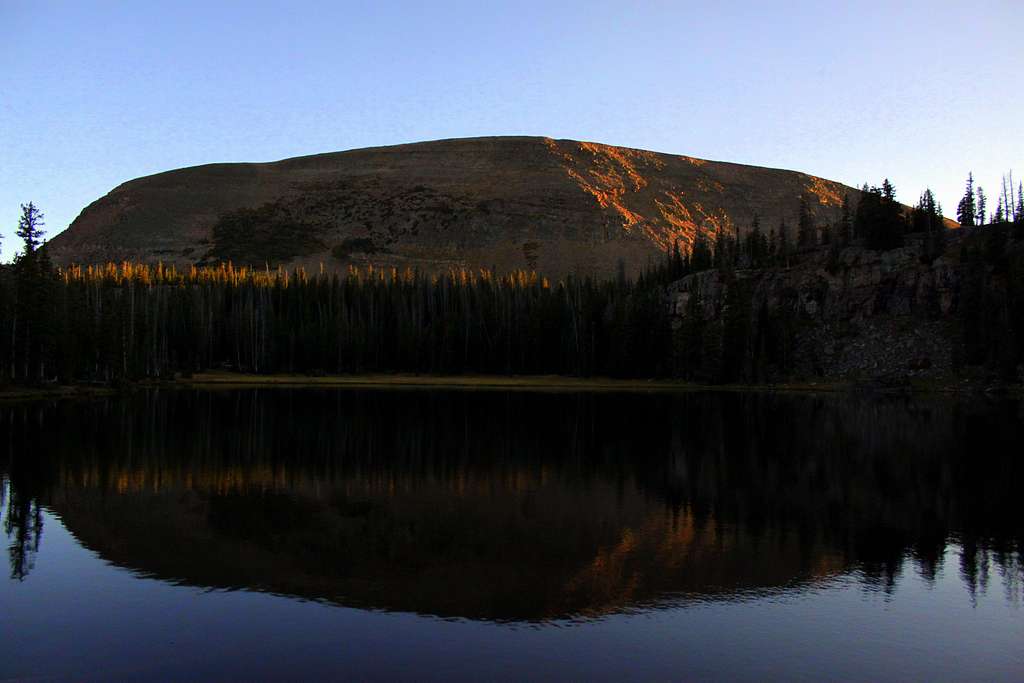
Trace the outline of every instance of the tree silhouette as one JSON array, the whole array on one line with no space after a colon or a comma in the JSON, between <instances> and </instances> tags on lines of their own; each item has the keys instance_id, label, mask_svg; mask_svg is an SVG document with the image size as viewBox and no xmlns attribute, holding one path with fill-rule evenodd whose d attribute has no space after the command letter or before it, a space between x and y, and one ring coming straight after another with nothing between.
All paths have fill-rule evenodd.
<instances>
[{"instance_id":1,"label":"tree silhouette","mask_svg":"<svg viewBox=\"0 0 1024 683\"><path fill-rule=\"evenodd\" d=\"M967 227L975 225L976 209L973 175L969 172L965 193L958 204L957 213L957 219L960 224ZM978 191L980 197L981 188L979 186Z\"/></svg>"},{"instance_id":2,"label":"tree silhouette","mask_svg":"<svg viewBox=\"0 0 1024 683\"><path fill-rule=\"evenodd\" d=\"M814 245L816 241L815 228L807 197L806 195L801 195L799 204L797 242L799 249L805 249Z\"/></svg>"},{"instance_id":3,"label":"tree silhouette","mask_svg":"<svg viewBox=\"0 0 1024 683\"><path fill-rule=\"evenodd\" d=\"M44 233L44 217L42 213L33 203L21 204L22 213L15 234L22 239L24 251L22 256L28 256L35 252L42 243L42 237Z\"/></svg>"},{"instance_id":4,"label":"tree silhouette","mask_svg":"<svg viewBox=\"0 0 1024 683\"><path fill-rule=\"evenodd\" d=\"M887 250L902 246L905 226L901 207L896 201L894 188L886 178L881 187L872 187L863 192L857 207L855 222L855 233L864 239L866 248L876 250Z\"/></svg>"}]
</instances>

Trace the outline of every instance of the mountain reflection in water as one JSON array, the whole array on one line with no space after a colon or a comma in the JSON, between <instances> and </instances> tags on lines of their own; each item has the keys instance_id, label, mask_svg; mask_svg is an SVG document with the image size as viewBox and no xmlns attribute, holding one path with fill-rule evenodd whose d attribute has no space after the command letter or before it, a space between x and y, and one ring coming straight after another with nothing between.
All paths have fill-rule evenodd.
<instances>
[{"instance_id":1,"label":"mountain reflection in water","mask_svg":"<svg viewBox=\"0 0 1024 683\"><path fill-rule=\"evenodd\" d=\"M42 509L54 512L78 541L108 562L163 581L194 586L262 591L358 607L475 619L529 621L581 617L709 600L737 600L802 589L848 574L877 590L892 591L900 572L913 571L933 582L951 542L961 548L958 572L971 594L998 580L1009 599L1020 600L1022 534L1019 515L1021 404L1017 401L841 397L727 393L625 394L279 390L155 391L127 398L1 406L0 478L12 577L25 578L46 556Z\"/></svg>"}]
</instances>

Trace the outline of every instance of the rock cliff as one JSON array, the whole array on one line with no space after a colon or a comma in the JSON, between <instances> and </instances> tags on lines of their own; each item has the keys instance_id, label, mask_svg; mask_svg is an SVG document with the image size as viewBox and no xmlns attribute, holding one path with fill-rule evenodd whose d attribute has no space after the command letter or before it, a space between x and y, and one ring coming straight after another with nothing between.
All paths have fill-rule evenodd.
<instances>
[{"instance_id":1,"label":"rock cliff","mask_svg":"<svg viewBox=\"0 0 1024 683\"><path fill-rule=\"evenodd\" d=\"M949 231L943 253L933 260L924 258L925 247L922 238L908 240L907 246L888 251L874 251L853 245L840 250L815 249L794 257L792 266L736 271L730 275L714 269L696 273L668 286L668 298L675 329L682 326L688 315L698 314L705 320L722 320L727 314L729 287L744 284L753 316L781 312L791 315L795 331L794 374L800 377L854 380L858 379L948 376L953 366L957 319L963 275L960 259L961 231ZM691 305L691 297L697 297L697 306Z\"/></svg>"}]
</instances>

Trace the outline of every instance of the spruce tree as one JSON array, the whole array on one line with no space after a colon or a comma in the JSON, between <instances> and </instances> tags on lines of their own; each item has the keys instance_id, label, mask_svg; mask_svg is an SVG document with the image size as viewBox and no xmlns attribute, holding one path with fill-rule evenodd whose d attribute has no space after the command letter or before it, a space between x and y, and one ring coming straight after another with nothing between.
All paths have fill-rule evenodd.
<instances>
[{"instance_id":1,"label":"spruce tree","mask_svg":"<svg viewBox=\"0 0 1024 683\"><path fill-rule=\"evenodd\" d=\"M1024 182L1018 186L1018 199L1017 208L1015 213L1014 232L1014 236L1016 239L1020 239L1024 238ZM1022 336L1022 341L1024 341L1024 336Z\"/></svg>"},{"instance_id":2,"label":"spruce tree","mask_svg":"<svg viewBox=\"0 0 1024 683\"><path fill-rule=\"evenodd\" d=\"M1004 222L1005 219L1003 202L1003 198L1000 194L997 199L997 205L996 210L993 216L991 221L993 225L998 225Z\"/></svg>"},{"instance_id":3,"label":"spruce tree","mask_svg":"<svg viewBox=\"0 0 1024 683\"><path fill-rule=\"evenodd\" d=\"M958 206L957 213L957 219L961 226L969 227L975 225L975 218L977 213L975 203L975 195L973 187L973 175L969 172L965 193ZM981 189L979 186L978 191L980 196Z\"/></svg>"},{"instance_id":4,"label":"spruce tree","mask_svg":"<svg viewBox=\"0 0 1024 683\"><path fill-rule=\"evenodd\" d=\"M713 266L713 257L711 247L703 234L698 234L695 239L690 256L692 272L698 272L709 269Z\"/></svg>"},{"instance_id":5,"label":"spruce tree","mask_svg":"<svg viewBox=\"0 0 1024 683\"><path fill-rule=\"evenodd\" d=\"M801 195L799 205L797 244L800 249L805 249L815 244L814 225L812 216L806 195Z\"/></svg>"},{"instance_id":6,"label":"spruce tree","mask_svg":"<svg viewBox=\"0 0 1024 683\"><path fill-rule=\"evenodd\" d=\"M43 213L31 202L21 205L22 214L15 234L22 239L24 247L24 255L28 256L34 253L42 243L44 220Z\"/></svg>"},{"instance_id":7,"label":"spruce tree","mask_svg":"<svg viewBox=\"0 0 1024 683\"><path fill-rule=\"evenodd\" d=\"M22 214L15 232L23 241L23 252L16 257L14 268L16 284L16 304L14 314L14 344L17 361L12 363L15 375L27 381L41 380L46 374L46 355L44 346L47 340L48 322L52 310L48 299L49 289L47 280L51 274L45 270L49 262L47 258L39 258L37 253L42 242L44 219L42 212L32 203L21 205Z\"/></svg>"},{"instance_id":8,"label":"spruce tree","mask_svg":"<svg viewBox=\"0 0 1024 683\"><path fill-rule=\"evenodd\" d=\"M855 220L855 233L864 238L866 248L874 250L889 250L902 245L905 225L901 207L895 199L895 189L886 178L881 188L873 187L863 193L857 208Z\"/></svg>"},{"instance_id":9,"label":"spruce tree","mask_svg":"<svg viewBox=\"0 0 1024 683\"><path fill-rule=\"evenodd\" d=\"M761 230L759 214L755 213L752 222L751 229L746 238L746 253L751 268L760 268L764 266L764 262L767 254L767 244L766 239Z\"/></svg>"},{"instance_id":10,"label":"spruce tree","mask_svg":"<svg viewBox=\"0 0 1024 683\"><path fill-rule=\"evenodd\" d=\"M723 230L720 229L717 233L715 241L713 260L714 267L720 269L726 268L729 259L728 254L727 239Z\"/></svg>"},{"instance_id":11,"label":"spruce tree","mask_svg":"<svg viewBox=\"0 0 1024 683\"><path fill-rule=\"evenodd\" d=\"M852 236L852 214L850 208L848 195L844 195L842 203L840 220L838 226L836 238L838 242L841 246L845 246L849 244Z\"/></svg>"},{"instance_id":12,"label":"spruce tree","mask_svg":"<svg viewBox=\"0 0 1024 683\"><path fill-rule=\"evenodd\" d=\"M671 257L670 274L671 281L674 281L684 276L684 262L680 247L678 239L674 241Z\"/></svg>"},{"instance_id":13,"label":"spruce tree","mask_svg":"<svg viewBox=\"0 0 1024 683\"><path fill-rule=\"evenodd\" d=\"M985 224L987 216L986 211L986 198L982 187L978 185L976 193L977 194L976 209L976 213L974 225L981 226Z\"/></svg>"},{"instance_id":14,"label":"spruce tree","mask_svg":"<svg viewBox=\"0 0 1024 683\"><path fill-rule=\"evenodd\" d=\"M941 214L941 207L936 201L933 194L930 189L926 189L922 194L917 205L914 208L911 215L912 230L915 232L924 232L929 233L939 231L943 226L943 222Z\"/></svg>"},{"instance_id":15,"label":"spruce tree","mask_svg":"<svg viewBox=\"0 0 1024 683\"><path fill-rule=\"evenodd\" d=\"M789 245L788 229L784 218L781 218L778 230L777 261L788 268L791 249Z\"/></svg>"},{"instance_id":16,"label":"spruce tree","mask_svg":"<svg viewBox=\"0 0 1024 683\"><path fill-rule=\"evenodd\" d=\"M1014 222L1020 224L1024 219L1024 182L1020 182L1018 186L1017 197L1017 201L1014 212Z\"/></svg>"}]
</instances>

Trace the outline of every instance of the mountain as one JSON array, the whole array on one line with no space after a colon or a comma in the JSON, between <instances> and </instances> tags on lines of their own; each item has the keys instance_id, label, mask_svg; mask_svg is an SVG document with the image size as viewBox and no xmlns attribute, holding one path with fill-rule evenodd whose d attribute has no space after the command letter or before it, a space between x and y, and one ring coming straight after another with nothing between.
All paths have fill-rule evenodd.
<instances>
[{"instance_id":1,"label":"mountain","mask_svg":"<svg viewBox=\"0 0 1024 683\"><path fill-rule=\"evenodd\" d=\"M305 156L269 163L211 164L166 172L126 182L85 208L68 229L50 241L51 255L58 264L129 260L183 265L228 260L241 264L339 268L354 263L436 270L454 266L536 269L547 274L615 272L620 259L632 273L679 242L685 248L699 232L712 236L723 230L747 229L756 211L766 231L785 219L794 231L800 195L808 195L815 218L823 222L836 218L844 195L856 201L859 191L836 182L801 173L583 142L534 137L494 137L446 140Z\"/></svg>"}]
</instances>

